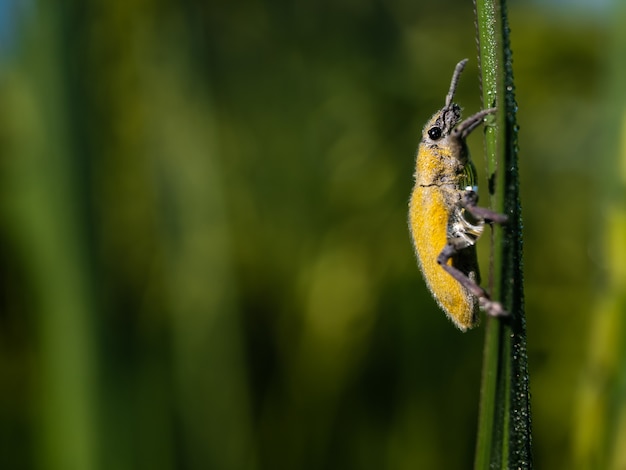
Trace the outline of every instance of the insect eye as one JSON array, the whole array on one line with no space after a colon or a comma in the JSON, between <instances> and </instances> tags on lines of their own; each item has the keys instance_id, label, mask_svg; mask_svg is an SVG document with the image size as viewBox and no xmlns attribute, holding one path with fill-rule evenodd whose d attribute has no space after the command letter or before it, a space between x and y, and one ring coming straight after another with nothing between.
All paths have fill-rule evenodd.
<instances>
[{"instance_id":1,"label":"insect eye","mask_svg":"<svg viewBox=\"0 0 626 470\"><path fill-rule=\"evenodd\" d=\"M437 140L441 137L442 133L441 128L437 127L433 127L429 129L427 133L432 140Z\"/></svg>"}]
</instances>

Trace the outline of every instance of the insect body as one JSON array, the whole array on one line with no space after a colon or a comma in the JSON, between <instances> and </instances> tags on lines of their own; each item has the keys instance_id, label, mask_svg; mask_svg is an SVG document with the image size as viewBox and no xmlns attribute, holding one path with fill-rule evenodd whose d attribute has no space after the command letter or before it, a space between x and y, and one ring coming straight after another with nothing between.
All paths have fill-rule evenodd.
<instances>
[{"instance_id":1,"label":"insect body","mask_svg":"<svg viewBox=\"0 0 626 470\"><path fill-rule=\"evenodd\" d=\"M480 279L476 255L475 244L483 231L485 222L505 223L507 217L476 205L478 198L475 183L475 170L470 158L465 139L495 108L480 111L461 122L461 107L452 102L460 74L467 63L466 59L456 65L444 107L432 116L424 128L416 159L415 184L409 204L409 225L419 265L426 282L436 301L457 327L463 331L477 324L479 306L492 316L507 315L501 305L491 300L487 292L479 286Z\"/></svg>"}]
</instances>

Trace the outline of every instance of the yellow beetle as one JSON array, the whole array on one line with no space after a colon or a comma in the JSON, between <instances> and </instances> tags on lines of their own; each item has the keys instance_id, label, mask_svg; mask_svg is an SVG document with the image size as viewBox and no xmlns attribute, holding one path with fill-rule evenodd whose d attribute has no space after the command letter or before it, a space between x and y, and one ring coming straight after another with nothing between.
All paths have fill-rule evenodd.
<instances>
[{"instance_id":1,"label":"yellow beetle","mask_svg":"<svg viewBox=\"0 0 626 470\"><path fill-rule=\"evenodd\" d=\"M479 307L492 316L508 315L499 302L492 300L487 292L479 286L480 279L476 255L475 244L483 231L485 222L505 223L505 216L477 206L478 195L475 183L475 170L470 158L465 139L495 108L482 110L461 122L461 108L453 100L460 75L467 63L467 58L458 63L454 71L444 107L433 115L424 128L416 159L415 184L409 204L409 224L417 259L427 285L438 304L459 329L465 331L477 324Z\"/></svg>"}]
</instances>

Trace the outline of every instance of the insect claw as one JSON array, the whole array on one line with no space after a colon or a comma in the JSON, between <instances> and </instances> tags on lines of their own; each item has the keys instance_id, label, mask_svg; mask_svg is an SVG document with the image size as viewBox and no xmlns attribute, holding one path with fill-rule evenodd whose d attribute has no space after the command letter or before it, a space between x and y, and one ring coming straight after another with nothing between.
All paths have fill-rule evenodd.
<instances>
[{"instance_id":1,"label":"insect claw","mask_svg":"<svg viewBox=\"0 0 626 470\"><path fill-rule=\"evenodd\" d=\"M487 219L490 223L491 222L503 225L507 223L508 221L508 216L504 214L494 213L489 216L491 217L486 217L486 221Z\"/></svg>"},{"instance_id":2,"label":"insect claw","mask_svg":"<svg viewBox=\"0 0 626 470\"><path fill-rule=\"evenodd\" d=\"M499 302L488 299L483 297L479 299L479 304L481 309L486 313L491 316L496 317L504 317L509 316L509 312L506 311Z\"/></svg>"}]
</instances>

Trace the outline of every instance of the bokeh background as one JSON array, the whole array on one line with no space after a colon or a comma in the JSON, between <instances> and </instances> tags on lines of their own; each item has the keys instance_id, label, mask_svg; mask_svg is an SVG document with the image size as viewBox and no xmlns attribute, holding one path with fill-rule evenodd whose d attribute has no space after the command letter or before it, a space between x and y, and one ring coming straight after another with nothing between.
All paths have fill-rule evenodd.
<instances>
[{"instance_id":1,"label":"bokeh background","mask_svg":"<svg viewBox=\"0 0 626 470\"><path fill-rule=\"evenodd\" d=\"M0 13L0 467L8 469L215 469L219 470L368 469L471 469L477 421L483 330L460 334L437 308L424 287L414 259L405 219L421 125L442 105L454 65L464 57L471 58L456 95L469 114L480 108L473 12L471 1L348 0L124 1L86 0L1 0ZM620 243L619 223L613 245L607 244L608 207L623 215L618 195L626 165L619 162L624 56L621 2L511 2L509 9L518 113L524 235L528 340L536 468L593 468L581 465L588 415L602 424L602 400L591 386L591 416L580 404L588 383L593 344L606 344L601 334L592 341L596 305L624 287L609 281ZM469 141L478 167L482 169L480 132Z\"/></svg>"}]
</instances>

